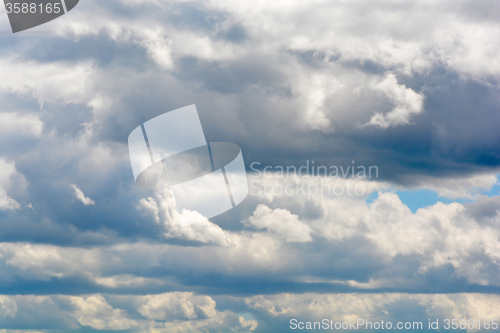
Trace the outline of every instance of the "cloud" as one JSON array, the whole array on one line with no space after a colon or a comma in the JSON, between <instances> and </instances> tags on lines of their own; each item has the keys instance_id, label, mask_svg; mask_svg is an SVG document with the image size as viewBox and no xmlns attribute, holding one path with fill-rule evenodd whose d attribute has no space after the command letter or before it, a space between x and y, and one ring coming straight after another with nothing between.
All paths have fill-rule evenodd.
<instances>
[{"instance_id":1,"label":"cloud","mask_svg":"<svg viewBox=\"0 0 500 333\"><path fill-rule=\"evenodd\" d=\"M245 318L243 317L239 317L239 319L240 323L243 328L247 328L250 331L254 331L258 326L258 322L254 320L245 320Z\"/></svg>"},{"instance_id":2,"label":"cloud","mask_svg":"<svg viewBox=\"0 0 500 333\"><path fill-rule=\"evenodd\" d=\"M2 76L0 91L0 293L9 294L0 297L0 324L9 329L109 330L122 329L157 332L282 331L291 315L306 319L327 316L347 319L361 316L398 320L408 314L427 320L429 316L485 318L495 314L499 284L499 212L498 187L499 149L498 77L500 73L498 10L488 2L442 0L432 3L366 1L356 2L257 2L231 1L185 2L90 0L82 2L72 13L32 31L53 33L14 35L0 41ZM179 228L198 217L197 212L177 212L169 189L144 190L135 186L128 158L127 138L132 129L159 114L196 102L207 140L239 143L246 162L299 167L314 160L316 166L377 166L377 179L316 177L268 178L268 189L302 185L309 193L254 193L234 209L203 224ZM396 194L397 190L429 189L448 199L412 212ZM320 193L337 185L344 189L343 194ZM1 16L0 23L8 31L8 17ZM263 177L256 189L264 190ZM357 188L363 195L347 193Z\"/></svg>"},{"instance_id":3,"label":"cloud","mask_svg":"<svg viewBox=\"0 0 500 333\"><path fill-rule=\"evenodd\" d=\"M429 321L439 320L441 326L446 318L477 318L483 321L487 319L491 322L495 315L494 310L498 305L499 299L497 295L474 294L417 294L413 295L396 293L386 294L319 294L309 293L300 295L288 294L283 294L268 296L257 296L245 298L246 305L260 314L259 318L267 318L266 323L273 328L283 327L290 328L292 318L297 321L312 322L316 321L321 323L323 319L332 320L336 322L358 323L359 318L361 326L357 329L367 329L366 321L373 323L382 321L392 323L393 327L400 321L421 322L424 330ZM397 316L401 312L406 313L405 320Z\"/></svg>"},{"instance_id":4,"label":"cloud","mask_svg":"<svg viewBox=\"0 0 500 333\"><path fill-rule=\"evenodd\" d=\"M21 207L19 203L13 199L9 197L3 189L0 189L0 210L11 210L20 209Z\"/></svg>"},{"instance_id":5,"label":"cloud","mask_svg":"<svg viewBox=\"0 0 500 333\"><path fill-rule=\"evenodd\" d=\"M4 159L0 157L0 210L16 210L21 208L21 205L7 194L7 190L11 189L15 185L20 188L26 188L26 181L23 175L19 174L15 168L15 164Z\"/></svg>"},{"instance_id":6,"label":"cloud","mask_svg":"<svg viewBox=\"0 0 500 333\"><path fill-rule=\"evenodd\" d=\"M4 317L6 317L15 318L18 311L17 304L14 300L8 297L4 296L0 296L0 315Z\"/></svg>"},{"instance_id":7,"label":"cloud","mask_svg":"<svg viewBox=\"0 0 500 333\"><path fill-rule=\"evenodd\" d=\"M75 309L72 314L76 319L80 325L93 328L93 329L102 330L106 329L111 330L121 330L133 328L138 325L135 321L128 318L124 310L118 309L113 309L101 295L95 295L97 296L77 297L76 296L70 297L71 303Z\"/></svg>"},{"instance_id":8,"label":"cloud","mask_svg":"<svg viewBox=\"0 0 500 333\"><path fill-rule=\"evenodd\" d=\"M4 243L1 248L0 266L4 262L4 287L9 289L12 277L17 276L27 281L47 281L82 279L86 282L85 289L91 292L105 288L112 290L146 291L148 287L157 290L167 287L182 291L186 285L195 285L204 290L238 290L240 283L233 285L222 282L237 277L243 281L250 279L262 288L275 280L292 283L283 285L284 290L309 289L325 283L332 288L355 290L402 290L425 293L431 289L423 282L436 274L441 275L440 288L456 292L476 288L495 289L499 284L498 211L496 201L471 206L455 202L447 204L441 202L419 209L414 213L402 203L397 194L377 183L364 180L364 184L372 190L362 196L350 195L337 196L320 194L309 196L262 195L256 205L242 221L248 229L228 231L212 223L179 228L169 224L164 211L147 200L142 201L144 209L151 209L159 215L145 215L158 226L157 230L162 237L155 240L128 241L92 249L15 243ZM147 273L151 264L157 267L153 275ZM86 259L75 266L75 257ZM196 269L197 277L190 277L191 269ZM375 198L368 204L365 199L374 194ZM310 183L320 181L309 176ZM350 180L328 179L334 181L352 182ZM278 185L284 180L276 178Z\"/></svg>"},{"instance_id":9,"label":"cloud","mask_svg":"<svg viewBox=\"0 0 500 333\"><path fill-rule=\"evenodd\" d=\"M41 296L1 296L3 304L17 304L19 316L0 316L0 323L14 329L22 327L22 320L26 319L35 327L52 330L56 329L70 331L86 328L113 330L127 329L148 332L193 332L220 331L228 328L235 332L263 332L288 330L292 319L299 321L322 322L324 318L330 323L355 322L359 319L364 320L360 327L365 328L366 322L391 322L394 326L399 322L422 322L424 328L431 321L439 320L441 332L445 318L473 318L482 322L494 319L500 301L498 295L492 295L476 293L442 294L366 293L353 294L309 293L298 294L282 293L271 295L257 295L249 297L237 297L217 296L221 303L237 305L244 315L239 317L235 310L222 310L225 306L216 304L210 295L194 295L190 293L165 293L156 295L123 295L93 294L82 297L61 295ZM142 313L150 307L164 306L170 310L165 313L159 312L157 317L148 312ZM209 316L185 316L190 313L203 312L207 303L210 310ZM407 314L403 319L398 315L403 311ZM166 304L163 300L170 300L172 304Z\"/></svg>"},{"instance_id":10,"label":"cloud","mask_svg":"<svg viewBox=\"0 0 500 333\"><path fill-rule=\"evenodd\" d=\"M447 170L462 173L480 172L482 167L498 167L497 133L493 125L497 116L495 90L485 81L497 75L495 34L498 29L496 21L471 19L465 2L458 8L445 1L430 7L403 2L400 7L376 2L369 5L370 11L361 10L358 4L278 4L274 9L223 2L201 4L145 2L113 2L103 11L101 3L92 1L81 5L71 19L54 21L50 26L61 33L38 48L30 40L23 43L23 58L11 50L2 60L5 68L9 68L3 91L43 102L45 107L76 105L89 108L89 119L82 121L92 133L92 138L119 151L116 147L137 124L162 112L196 101L206 113L202 118L207 136L240 143L247 155L255 159L268 155L277 160L276 151L287 152L275 163L287 161L297 164L314 156L331 163L349 163L352 158L345 151L351 151L362 163L376 160L385 170L380 177L399 181L401 176L414 174L419 161L425 164L418 172L432 175ZM242 40L223 38L221 33L234 29L242 31ZM479 39L471 37L476 29L492 32ZM287 25L301 16L300 29ZM333 25L326 16L337 18ZM492 118L490 125L480 119ZM387 131L377 131L374 127L384 127ZM327 143L319 147L314 144L321 141ZM428 24L421 30L422 19ZM411 16L401 9L411 9ZM63 50L54 55L53 49ZM53 128L61 131L62 124ZM389 15L393 20L382 20Z\"/></svg>"},{"instance_id":11,"label":"cloud","mask_svg":"<svg viewBox=\"0 0 500 333\"><path fill-rule=\"evenodd\" d=\"M217 316L216 306L216 302L211 298L207 296L195 296L191 293L174 293L151 296L145 296L145 302L138 310L141 315L153 320L191 320L199 318L211 318Z\"/></svg>"},{"instance_id":12,"label":"cloud","mask_svg":"<svg viewBox=\"0 0 500 333\"><path fill-rule=\"evenodd\" d=\"M205 221L197 224L191 224L190 219L197 221L203 221L203 217L200 213L183 210L179 213L176 209L175 200L170 189L166 188L155 188L155 198L150 197L141 199L139 203L140 209L144 210L153 216L156 223L164 227L166 231L163 236L168 239L182 239L199 242L207 244L214 244L222 246L228 246L230 236L225 231L215 224L209 221L204 217Z\"/></svg>"},{"instance_id":13,"label":"cloud","mask_svg":"<svg viewBox=\"0 0 500 333\"><path fill-rule=\"evenodd\" d=\"M489 190L499 182L496 174L479 174L466 177L462 177L458 178L454 177L420 177L415 180L411 187L412 188L431 189L437 193L442 197L453 199L458 199L462 198L473 199L475 195L485 190Z\"/></svg>"},{"instance_id":14,"label":"cloud","mask_svg":"<svg viewBox=\"0 0 500 333\"><path fill-rule=\"evenodd\" d=\"M61 63L57 64L51 63L41 63L30 61L20 61L16 59L0 58L0 65L3 69L3 79L0 85L0 91L3 93L17 94L21 96L32 97L36 99L39 103L50 102L77 103L85 102L85 86L85 82L93 72L92 65L88 63L65 65Z\"/></svg>"},{"instance_id":15,"label":"cloud","mask_svg":"<svg viewBox=\"0 0 500 333\"><path fill-rule=\"evenodd\" d=\"M94 294L83 296L52 295L48 296L6 296L0 295L0 325L15 329L23 328L25 323L29 323L30 327L45 330L60 330L69 331L85 329L104 330L131 330L145 332L196 332L219 331L227 328L235 332L247 332L256 328L258 324L256 320L240 320L235 312L217 310L215 301L209 295L201 295L197 296L190 293L164 293L156 295L137 296L133 295L120 295ZM6 312L13 310L14 316ZM19 316L14 315L19 311Z\"/></svg>"},{"instance_id":16,"label":"cloud","mask_svg":"<svg viewBox=\"0 0 500 333\"><path fill-rule=\"evenodd\" d=\"M94 205L95 203L93 200L85 196L82 190L76 186L77 185L71 184L72 188L74 189L76 198L80 200L84 205Z\"/></svg>"},{"instance_id":17,"label":"cloud","mask_svg":"<svg viewBox=\"0 0 500 333\"><path fill-rule=\"evenodd\" d=\"M2 137L23 136L28 137L32 137L36 138L42 136L43 126L43 122L35 115L21 115L16 113L10 112L12 113L0 113L0 134Z\"/></svg>"},{"instance_id":18,"label":"cloud","mask_svg":"<svg viewBox=\"0 0 500 333\"><path fill-rule=\"evenodd\" d=\"M396 77L392 74L389 74L385 79L374 86L375 89L384 93L395 106L390 112L385 115L378 113L374 115L366 125L371 125L383 128L387 128L391 126L407 125L410 121L410 117L414 114L420 114L423 110L423 106L424 96L415 92L404 85L398 85Z\"/></svg>"},{"instance_id":19,"label":"cloud","mask_svg":"<svg viewBox=\"0 0 500 333\"><path fill-rule=\"evenodd\" d=\"M266 229L270 232L283 236L289 242L308 242L312 241L311 235L315 232L309 226L301 222L297 216L284 209L277 209L273 210L262 204L257 207L252 216L245 221L246 224L257 229Z\"/></svg>"}]
</instances>

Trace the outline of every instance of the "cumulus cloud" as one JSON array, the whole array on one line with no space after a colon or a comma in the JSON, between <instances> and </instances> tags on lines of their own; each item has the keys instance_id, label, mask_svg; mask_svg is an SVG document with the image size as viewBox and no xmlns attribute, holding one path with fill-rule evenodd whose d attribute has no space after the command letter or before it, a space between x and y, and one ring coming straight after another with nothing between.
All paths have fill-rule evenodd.
<instances>
[{"instance_id":1,"label":"cumulus cloud","mask_svg":"<svg viewBox=\"0 0 500 333\"><path fill-rule=\"evenodd\" d=\"M455 203L447 205L440 203L426 209L419 209L414 215L403 205L395 194L386 193L381 195L370 207L373 213L370 218L366 219L368 228L373 231L368 232L367 237L377 244L379 249L393 257L399 254L406 255L417 254L422 257L419 271L424 272L432 268L445 265L452 265L457 273L465 277L471 282L482 285L489 284L499 285L500 281L494 277L494 271L498 271L499 248L496 240L500 236L492 228L482 226L476 221L464 219L462 215L464 208L461 204ZM475 262L479 256L486 267L492 264L490 274Z\"/></svg>"},{"instance_id":2,"label":"cumulus cloud","mask_svg":"<svg viewBox=\"0 0 500 333\"><path fill-rule=\"evenodd\" d=\"M375 89L384 93L390 101L395 107L385 115L378 113L374 115L366 125L371 125L383 128L387 128L390 126L407 125L410 121L410 117L414 114L422 113L423 107L424 96L415 92L404 85L399 85L396 78L393 74L389 74L385 79L374 86Z\"/></svg>"},{"instance_id":3,"label":"cumulus cloud","mask_svg":"<svg viewBox=\"0 0 500 333\"><path fill-rule=\"evenodd\" d=\"M301 196L293 192L291 196L284 193L271 195L261 192L261 196L269 201L268 206L259 205L253 216L244 222L256 228L276 228L275 233L286 236L289 227L298 223L314 233L316 239L324 239L347 246L352 241L354 245L360 237L368 241L363 245L355 245L358 250L362 248L373 253L384 254L376 260L381 260L388 266L395 265L394 260L399 256L417 259L414 272L422 276L439 267L452 266L456 274L464 277L471 283L482 285L498 285L500 281L495 277L500 268L498 261L499 248L496 241L500 236L495 228L496 223L485 224L478 218L464 216L467 206L456 202L448 204L438 202L430 207L423 207L413 213L389 187L379 184L379 189L370 185L373 181L335 179L320 177L302 179L311 186L309 192ZM432 186L440 187L441 193L452 193L457 190L468 192L474 189L467 184L479 186L482 182L456 179L449 179L435 182ZM343 281L359 288L379 288L383 286L402 285L408 282L404 279L396 282L392 276L380 276L365 283L350 281ZM329 183L334 186L345 186L350 183L351 195L336 196L327 192L327 187L322 193L318 189ZM277 184L283 187L292 180L282 177L270 178L266 178L268 189ZM314 217L304 225L299 221L297 216L282 208L274 210L268 207L285 207L302 215L309 214ZM492 202L493 208L488 205L489 219L498 217L497 206ZM496 177L489 175L483 175L487 188L496 183ZM374 192L379 194L373 202L367 204L364 198ZM363 195L355 195L353 188L358 185L363 185ZM316 209L306 208L305 202ZM299 232L300 235L310 235L305 232ZM457 184L465 186L457 189ZM286 223L287 219L294 223ZM340 281L331 279L335 283Z\"/></svg>"},{"instance_id":4,"label":"cumulus cloud","mask_svg":"<svg viewBox=\"0 0 500 333\"><path fill-rule=\"evenodd\" d=\"M170 189L166 187L162 188L159 186L155 191L155 198L150 197L141 199L139 203L139 207L153 216L155 222L167 229L163 236L168 239L182 239L209 244L216 244L222 246L228 246L230 235L218 226L205 218L200 213L184 210L178 212L176 208L175 200ZM192 220L196 221L201 223L193 224Z\"/></svg>"},{"instance_id":5,"label":"cumulus cloud","mask_svg":"<svg viewBox=\"0 0 500 333\"><path fill-rule=\"evenodd\" d=\"M245 318L243 317L239 317L239 320L242 327L247 329L250 331L254 331L258 326L258 321L252 320L245 320Z\"/></svg>"},{"instance_id":6,"label":"cumulus cloud","mask_svg":"<svg viewBox=\"0 0 500 333\"><path fill-rule=\"evenodd\" d=\"M273 210L262 204L257 207L252 216L248 218L245 222L248 226L251 226L257 229L266 229L270 232L272 232L282 236L289 242L308 242L313 240L311 235L315 232L309 226L301 222L298 216L284 209L275 209Z\"/></svg>"},{"instance_id":7,"label":"cumulus cloud","mask_svg":"<svg viewBox=\"0 0 500 333\"><path fill-rule=\"evenodd\" d=\"M145 296L145 302L138 310L140 314L150 319L157 320L173 320L177 319L182 320L191 320L199 318L211 318L217 315L216 306L216 302L211 298L207 296L195 296L191 293L174 293L151 296Z\"/></svg>"},{"instance_id":8,"label":"cumulus cloud","mask_svg":"<svg viewBox=\"0 0 500 333\"><path fill-rule=\"evenodd\" d=\"M96 295L97 296L77 297L76 296L70 297L71 304L75 309L72 314L76 319L80 325L93 328L93 329L102 330L106 329L111 330L121 330L134 328L138 325L135 321L128 318L124 310L112 308L102 296Z\"/></svg>"},{"instance_id":9,"label":"cumulus cloud","mask_svg":"<svg viewBox=\"0 0 500 333\"><path fill-rule=\"evenodd\" d=\"M445 278L455 288L464 288L468 285L498 287L499 255L497 222L499 210L494 201L485 206L487 223L476 205L472 207L459 203L440 203L418 209L414 214L390 188L379 192L373 202L367 203L362 196L348 196L317 195L310 197L262 196L267 205L259 204L250 216L242 221L249 229L241 232L227 231L213 224L180 228L159 224L167 229L164 239L178 243L151 245L142 242L111 246L91 250L77 247L69 249L57 246L39 245L3 244L0 261L5 263L9 269L4 272L6 281L12 276L49 281L56 278L67 279L78 276L97 285L112 289L141 290L147 287L157 288L174 283L175 279L160 280L162 276L172 276L179 280L194 267L201 276L215 274L221 278L230 276L251 277L264 283L268 277L283 279L290 275L305 288L319 282L362 290L366 289L395 288L428 290L419 283L441 269L451 269L454 274ZM152 264L159 266L158 276L143 275L138 267L145 269ZM363 273L356 271L354 267L368 260L370 264ZM203 287L212 286L202 279L196 283ZM324 257L331 265L317 265ZM86 258L77 265L74 264L75 258ZM339 251L343 248L356 249L356 251ZM250 228L269 232L250 232ZM334 259L328 258L328 253L335 253ZM411 260L412 265L406 265L404 260ZM182 241L192 242L183 245Z\"/></svg>"},{"instance_id":10,"label":"cumulus cloud","mask_svg":"<svg viewBox=\"0 0 500 333\"><path fill-rule=\"evenodd\" d=\"M190 293L161 293L163 294L142 296L126 295L92 294L83 297L79 296L53 295L49 296L6 296L0 295L0 324L13 326L22 321L28 322L33 327L39 327L45 330L50 329L76 330L81 329L108 330L131 330L145 332L195 332L222 331L226 329L236 332L246 332L254 330L258 325L256 320L243 320L231 311L217 311L215 302L209 295L201 295L197 296ZM16 314L19 308L22 314L18 323Z\"/></svg>"}]
</instances>

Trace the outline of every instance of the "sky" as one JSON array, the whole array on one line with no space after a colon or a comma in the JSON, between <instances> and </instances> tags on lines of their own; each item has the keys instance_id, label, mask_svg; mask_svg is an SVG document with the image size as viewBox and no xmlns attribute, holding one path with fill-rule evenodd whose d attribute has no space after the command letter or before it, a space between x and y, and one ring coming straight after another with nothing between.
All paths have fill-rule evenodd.
<instances>
[{"instance_id":1,"label":"sky","mask_svg":"<svg viewBox=\"0 0 500 333\"><path fill-rule=\"evenodd\" d=\"M290 320L347 322L363 319L375 322L423 322L425 333L428 322L439 320L441 332L446 319L500 320L500 4L497 0L371 1L252 1L82 0L71 12L43 25L13 35L5 9L0 8L0 332L292 332ZM169 188L143 189L135 184L127 144L129 134L142 123L164 113L195 103L207 142L231 142L240 146L247 170L250 193L242 203L205 223L182 227ZM356 173L318 174L316 169L304 176L280 174L280 168L305 166L347 171L356 166ZM369 177L357 177L362 167L377 170ZM342 193L318 193L326 188L345 189ZM280 191L291 183L292 195Z\"/></svg>"}]
</instances>

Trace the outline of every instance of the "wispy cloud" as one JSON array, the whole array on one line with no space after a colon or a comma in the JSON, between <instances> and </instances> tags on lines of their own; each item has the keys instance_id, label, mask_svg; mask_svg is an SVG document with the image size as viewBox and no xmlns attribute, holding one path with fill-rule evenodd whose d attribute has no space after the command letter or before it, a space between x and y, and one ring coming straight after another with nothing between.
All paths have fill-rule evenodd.
<instances>
[{"instance_id":1,"label":"wispy cloud","mask_svg":"<svg viewBox=\"0 0 500 333\"><path fill-rule=\"evenodd\" d=\"M95 203L93 200L85 196L82 190L75 185L73 183L71 186L73 189L75 193L74 194L78 200L79 200L85 205L94 205Z\"/></svg>"}]
</instances>

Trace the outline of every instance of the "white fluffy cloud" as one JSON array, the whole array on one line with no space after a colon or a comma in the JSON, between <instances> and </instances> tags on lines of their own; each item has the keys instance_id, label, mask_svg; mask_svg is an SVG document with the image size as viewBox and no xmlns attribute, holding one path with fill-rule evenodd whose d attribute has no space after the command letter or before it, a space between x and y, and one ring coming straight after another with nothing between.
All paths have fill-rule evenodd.
<instances>
[{"instance_id":1,"label":"white fluffy cloud","mask_svg":"<svg viewBox=\"0 0 500 333\"><path fill-rule=\"evenodd\" d=\"M223 246L227 246L230 242L228 233L215 224L205 219L205 221L197 224L191 224L189 220L193 217L196 221L200 221L201 214L194 212L184 210L179 213L176 209L176 204L171 190L167 188L157 188L155 191L155 198L151 197L141 199L139 203L139 208L147 212L153 216L156 223L162 226L167 230L163 236L167 238L175 238L201 242L208 244L214 244ZM181 219L186 220L181 223Z\"/></svg>"},{"instance_id":2,"label":"white fluffy cloud","mask_svg":"<svg viewBox=\"0 0 500 333\"><path fill-rule=\"evenodd\" d=\"M273 210L262 204L257 207L252 216L245 221L247 225L251 226L257 229L266 229L270 232L283 236L289 242L307 242L312 241L312 235L315 231L308 226L300 221L298 215L292 214L288 211L284 209L277 209Z\"/></svg>"},{"instance_id":3,"label":"white fluffy cloud","mask_svg":"<svg viewBox=\"0 0 500 333\"><path fill-rule=\"evenodd\" d=\"M0 326L14 321L19 308L22 313L20 320L28 320L31 325L47 328L50 324L61 329L67 329L122 330L131 330L143 332L186 332L186 333L230 330L234 332L248 332L254 330L258 325L257 320L246 320L231 311L217 311L216 303L210 296L185 293L174 292L155 295L138 296L130 295L117 296L113 295L93 294L85 296L70 296L62 295L40 296L6 296L0 295Z\"/></svg>"},{"instance_id":4,"label":"white fluffy cloud","mask_svg":"<svg viewBox=\"0 0 500 333\"><path fill-rule=\"evenodd\" d=\"M174 293L151 296L144 296L145 303L139 309L139 313L147 318L155 320L166 320L171 319L192 320L199 317L206 318L211 318L217 315L216 306L216 302L211 298L207 296L195 296L191 293Z\"/></svg>"},{"instance_id":5,"label":"white fluffy cloud","mask_svg":"<svg viewBox=\"0 0 500 333\"><path fill-rule=\"evenodd\" d=\"M70 297L71 303L75 310L71 315L75 317L79 324L86 327L90 327L94 329L101 330L107 329L110 330L121 330L134 328L138 325L135 321L128 318L125 311L120 309L115 309L108 304L104 297L97 295L93 296L83 297L78 297L74 296Z\"/></svg>"}]
</instances>

